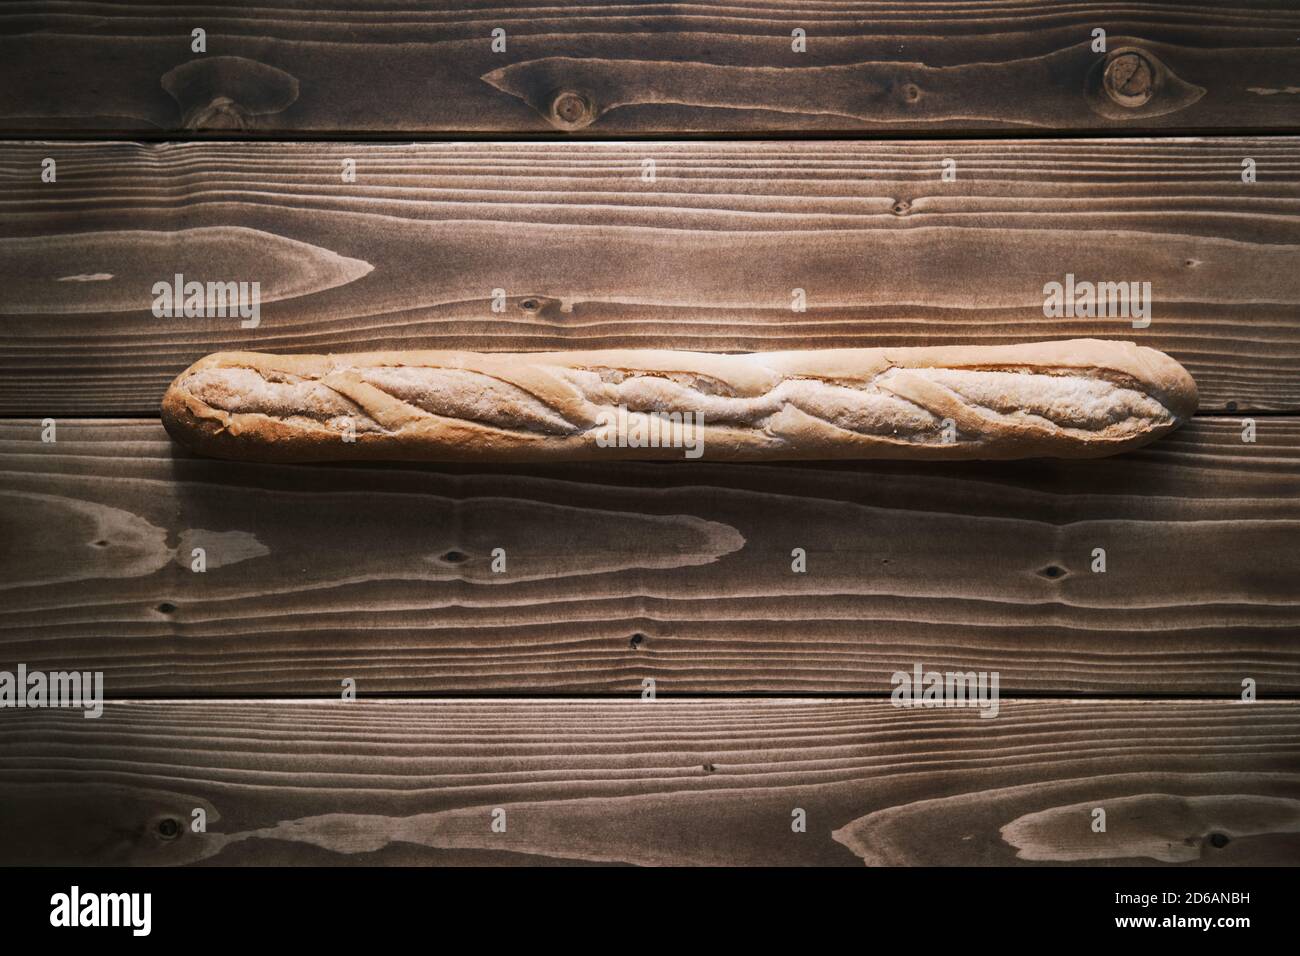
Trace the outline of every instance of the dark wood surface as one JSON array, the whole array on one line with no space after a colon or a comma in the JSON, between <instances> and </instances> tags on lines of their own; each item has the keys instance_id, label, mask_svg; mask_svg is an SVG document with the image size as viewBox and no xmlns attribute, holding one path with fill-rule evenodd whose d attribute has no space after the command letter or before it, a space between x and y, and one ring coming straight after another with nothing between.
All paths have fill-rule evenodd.
<instances>
[{"instance_id":1,"label":"dark wood surface","mask_svg":"<svg viewBox=\"0 0 1300 956\"><path fill-rule=\"evenodd\" d=\"M783 464L613 463L523 468L456 466L264 466L193 458L172 444L156 421L69 421L60 425L56 444L42 444L40 422L0 422L0 576L5 583L0 632L7 655L35 667L103 670L113 695L335 695L347 676L368 693L632 694L653 677L660 693L889 693L891 675L914 662L1000 672L1003 692L1236 696L1247 676L1268 696L1300 690L1300 618L1295 583L1300 576L1300 420L1260 418L1255 444L1243 443L1237 420L1201 418L1149 448L1116 458L1080 462ZM792 573L791 551L806 548L808 572ZM190 571L194 546L206 549L207 571ZM506 549L506 573L491 572L491 551ZM1107 572L1091 571L1096 547L1106 549Z\"/></svg>"},{"instance_id":2,"label":"dark wood surface","mask_svg":"<svg viewBox=\"0 0 1300 956\"><path fill-rule=\"evenodd\" d=\"M504 351L635 346L727 351L850 346L1005 343L1083 336L1130 339L1170 352L1190 369L1200 385L1203 411L1300 411L1300 147L1290 138L902 143L530 144L7 144L1 147L0 271L9 279L0 300L0 413L8 416L155 415L167 382L205 353L226 347L297 352L429 347ZM179 272L191 279L261 282L261 325L243 330L237 317L156 318L151 288ZM1136 330L1127 318L1044 318L1042 287L1071 273L1081 280L1151 282L1151 326ZM41 159L58 162L57 183L39 182ZM1258 182L1241 182L1242 158L1256 160ZM957 162L957 182L940 181L944 159ZM807 312L791 311L794 288L806 290ZM505 313L492 312L492 289L507 294ZM356 183L340 180L346 158L356 161ZM642 180L644 159L655 161L655 182Z\"/></svg>"},{"instance_id":3,"label":"dark wood surface","mask_svg":"<svg viewBox=\"0 0 1300 956\"><path fill-rule=\"evenodd\" d=\"M1300 14L1288 0L1202 3L1166 2L962 3L916 0L894 3L705 2L624 4L527 2L504 6L403 0L383 3L331 0L184 4L137 2L9 2L0 7L0 125L11 131L238 135L460 132L610 135L775 131L1016 130L1270 129L1296 125L1295 60ZM1107 53L1092 52L1093 29L1107 30ZM206 53L192 52L193 29L206 30ZM792 30L806 31L806 53L792 51ZM505 30L506 50L492 52L492 30ZM1106 67L1125 56L1112 83L1106 83Z\"/></svg>"},{"instance_id":4,"label":"dark wood surface","mask_svg":"<svg viewBox=\"0 0 1300 956\"><path fill-rule=\"evenodd\" d=\"M1289 134L1300 122L1296 74L1300 13L1293 3L814 3L456 6L408 0L195 4L19 2L0 5L0 222L0 668L103 670L109 702L97 721L71 709L0 711L0 864L783 864L1268 865L1300 862L1300 548L1300 145ZM237 348L298 352L430 347L499 350L656 346L713 351L1027 341L1080 336L1130 339L1174 354L1198 379L1203 413L1176 434L1122 458L1081 462L276 467L196 459L167 441L156 416L173 375L210 350ZM151 314L152 285L177 273L202 280L261 282L261 325ZM891 707L891 673L923 668L999 672L1001 712ZM1153 321L1043 317L1043 286L1070 273L1085 281L1151 281ZM761 141L765 133L924 136L993 132L1034 139ZM391 142L449 135L516 142ZM791 572L791 549L807 549L808 573ZM1094 27L1108 31L1108 53L1088 49ZM207 30L207 53L190 52L193 28ZM489 570L491 549L506 549L506 573ZM43 418L57 418L57 442L41 442ZM792 29L807 30L807 53L791 52ZM792 289L806 290L807 312L790 311ZM749 141L655 140L745 134ZM363 699L337 700L348 677ZM1262 700L1238 700L1248 677Z\"/></svg>"},{"instance_id":5,"label":"dark wood surface","mask_svg":"<svg viewBox=\"0 0 1300 956\"><path fill-rule=\"evenodd\" d=\"M981 719L975 710L901 710L879 701L824 700L634 701L407 701L384 702L168 701L112 703L98 721L64 711L15 711L0 723L0 860L6 863L178 864L802 864L1249 865L1294 863L1300 855L1300 714L1296 704L1006 700L997 719ZM1106 810L1106 833L1092 833L1093 810ZM207 833L190 830L196 808L206 813ZM805 810L806 833L791 830L794 810ZM505 832L492 832L493 810L504 810Z\"/></svg>"}]
</instances>

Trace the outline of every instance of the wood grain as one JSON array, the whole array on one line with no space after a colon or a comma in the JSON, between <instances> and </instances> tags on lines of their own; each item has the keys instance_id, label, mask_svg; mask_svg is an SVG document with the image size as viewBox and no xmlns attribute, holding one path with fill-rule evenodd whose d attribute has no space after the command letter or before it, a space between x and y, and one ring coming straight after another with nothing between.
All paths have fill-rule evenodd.
<instances>
[{"instance_id":1,"label":"wood grain","mask_svg":"<svg viewBox=\"0 0 1300 956\"><path fill-rule=\"evenodd\" d=\"M1249 676L1265 697L1299 690L1300 419L1260 418L1255 444L1244 444L1237 420L1202 418L1139 452L1095 461L902 464L595 463L546 466L268 466L192 458L169 441L156 421L70 421L59 423L56 444L42 444L40 422L0 422L0 636L6 660L46 669L104 670L110 696L335 695L348 676L366 693L635 694L653 677L661 694L754 693L889 694L891 674L914 665L1000 671L1003 692L1236 696ZM807 573L791 572L794 548L807 551ZM207 571L190 570L195 547L206 549ZM1106 573L1091 571L1097 547L1106 549ZM507 553L504 574L491 570L495 548Z\"/></svg>"},{"instance_id":2,"label":"wood grain","mask_svg":"<svg viewBox=\"0 0 1300 956\"><path fill-rule=\"evenodd\" d=\"M387 702L151 701L111 703L96 721L68 711L11 711L0 724L0 863L11 864L566 864L833 865L944 863L950 865L1294 865L1300 861L1300 711L1295 703L1005 701L997 719L981 719L973 709L905 710L880 701L813 700L657 701L406 701ZM1106 809L1106 833L1091 832L1094 808ZM207 832L189 830L196 808L206 813ZM806 811L806 833L791 830L794 810ZM505 812L505 833L490 829L497 808Z\"/></svg>"},{"instance_id":3,"label":"wood grain","mask_svg":"<svg viewBox=\"0 0 1300 956\"><path fill-rule=\"evenodd\" d=\"M293 352L419 347L512 351L639 346L721 351L953 343L990 344L1089 336L1131 339L1173 354L1197 377L1204 411L1300 411L1300 270L1300 147L1287 138L1093 141L852 143L363 145L359 144L7 144L0 148L0 272L8 281L0 300L0 415L154 415L169 379L204 353L230 348ZM1151 282L1151 325L1137 330L1127 318L1044 318L1044 285L1069 274L1091 281ZM191 279L262 283L260 326L242 329L239 316L155 318L152 287L180 273ZM39 182L42 158L58 161L57 183ZM1241 182L1242 157L1256 160L1258 182ZM806 292L807 312L792 312L794 288ZM957 181L941 181L944 159L956 161ZM340 179L345 159L356 161L356 183ZM493 312L493 289L502 289L501 312ZM654 182L641 178L653 159Z\"/></svg>"},{"instance_id":4,"label":"wood grain","mask_svg":"<svg viewBox=\"0 0 1300 956\"><path fill-rule=\"evenodd\" d=\"M8 142L0 144L0 496L0 668L103 670L106 712L7 709L0 713L0 864L1295 865L1300 862L1300 700L1300 615L1300 326L1300 145L1287 137L1139 138L1167 132L1290 133L1300 122L1295 64L1300 13L1292 2L899 2L461 5L410 0L197 4L23 0L0 5L0 134L191 139L188 143ZM228 348L294 352L444 347L504 351L651 346L713 351L1011 342L1086 336L1129 339L1172 353L1198 378L1205 416L1152 446L1112 460L1086 462L268 466L196 459L170 443L155 417L165 385L201 354ZM1001 711L890 707L891 673L912 668L999 672ZM175 276L260 283L260 325L241 329L238 317L155 317L151 289ZM1153 320L1044 317L1043 284L1065 278L1152 283ZM1042 135L1101 130L1126 139L625 143L678 134L981 134ZM419 138L451 134L510 143L246 142L257 138ZM1259 414L1255 443L1243 443L1241 416ZM1088 49L1094 27L1106 28L1109 53ZM794 548L807 549L808 573L791 572ZM1265 700L1236 700L1249 677ZM336 700L349 677L363 699Z\"/></svg>"},{"instance_id":5,"label":"wood grain","mask_svg":"<svg viewBox=\"0 0 1300 956\"><path fill-rule=\"evenodd\" d=\"M1085 0L1075 3L854 2L810 5L777 0L680 4L524 3L495 7L414 0L193 4L53 1L7 3L0 10L0 124L12 131L299 134L580 131L592 135L689 132L812 131L1285 128L1296 125L1295 46L1300 14L1287 0L1256 0L1251 4ZM1093 29L1107 30L1107 53L1092 52ZM192 51L193 29L206 30L206 52ZM806 52L794 51L793 30L806 31ZM492 35L505 30L506 50L493 53ZM1106 69L1119 59L1118 77L1107 83Z\"/></svg>"}]
</instances>

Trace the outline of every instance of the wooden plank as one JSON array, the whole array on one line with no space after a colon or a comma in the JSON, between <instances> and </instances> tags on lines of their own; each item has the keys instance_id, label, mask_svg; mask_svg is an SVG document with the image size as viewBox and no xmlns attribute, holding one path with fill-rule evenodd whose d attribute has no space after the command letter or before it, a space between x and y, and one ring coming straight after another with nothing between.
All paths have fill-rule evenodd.
<instances>
[{"instance_id":1,"label":"wooden plank","mask_svg":"<svg viewBox=\"0 0 1300 956\"><path fill-rule=\"evenodd\" d=\"M14 417L57 415L154 415L168 380L200 355L227 347L301 352L416 347L521 350L647 346L722 351L817 347L1011 342L1083 336L1132 339L1173 353L1198 379L1205 411L1300 411L1300 269L1300 145L1291 139L1253 139L902 143L342 145L338 144L7 144L0 148L0 271L9 281L0 303L0 413ZM1070 274L1087 281L1151 282L1151 326L1135 330L1131 318L1044 317L1044 286ZM244 329L239 316L155 317L153 285L178 273L195 280L260 282L260 325ZM44 157L57 160L57 183L38 180ZM1242 183L1242 157L1256 161L1258 182ZM356 161L356 183L340 181L346 159ZM794 289L804 289L808 311L792 311ZM956 182L940 181L946 159L956 162Z\"/></svg>"},{"instance_id":2,"label":"wooden plank","mask_svg":"<svg viewBox=\"0 0 1300 956\"><path fill-rule=\"evenodd\" d=\"M1284 128L1296 125L1294 57L1300 14L1288 0L1186 4L1180 0L987 3L930 2L805 4L768 1L628 4L528 1L502 6L408 0L193 4L48 0L6 3L0 10L0 124L14 131L282 133L581 132L595 136L663 132L1145 129ZM1094 52L1094 29L1106 29L1106 52ZM493 51L493 30L504 30L505 50ZM195 52L194 29L206 30L202 52ZM806 33L806 50L796 50L795 29Z\"/></svg>"},{"instance_id":3,"label":"wooden plank","mask_svg":"<svg viewBox=\"0 0 1300 956\"><path fill-rule=\"evenodd\" d=\"M1000 671L1003 692L1236 696L1248 676L1265 696L1300 691L1300 549L1300 419L1260 418L1255 443L1244 444L1236 420L1202 418L1141 451L1116 458L1075 462L798 464L614 463L538 467L412 466L266 466L196 459L171 444L156 421L64 421L53 444L42 444L40 422L0 422L0 635L7 660L45 669L103 670L112 696L335 695L349 676L367 693L634 694L652 677L661 693L890 693L892 673L922 665ZM807 573L791 572L794 548L807 551ZM205 549L206 572L192 572L193 548ZM1095 548L1106 549L1106 573L1092 572ZM491 570L495 548L507 554L504 574Z\"/></svg>"},{"instance_id":4,"label":"wooden plank","mask_svg":"<svg viewBox=\"0 0 1300 956\"><path fill-rule=\"evenodd\" d=\"M1295 703L1005 701L994 720L970 709L906 710L881 701L807 700L653 701L154 701L110 703L96 721L66 710L7 711L0 725L0 864L631 864L1279 865L1300 863L1300 706ZM206 813L206 833L189 829L197 808ZM1097 808L1107 811L1104 834L1090 828ZM795 810L805 810L806 833L792 830ZM504 810L505 832L492 832L493 811Z\"/></svg>"}]
</instances>

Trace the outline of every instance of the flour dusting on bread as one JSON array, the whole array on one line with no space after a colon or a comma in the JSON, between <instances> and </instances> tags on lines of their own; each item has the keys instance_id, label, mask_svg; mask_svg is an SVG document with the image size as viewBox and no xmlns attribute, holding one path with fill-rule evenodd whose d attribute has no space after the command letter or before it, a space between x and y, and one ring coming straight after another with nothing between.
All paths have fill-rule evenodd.
<instances>
[{"instance_id":1,"label":"flour dusting on bread","mask_svg":"<svg viewBox=\"0 0 1300 956\"><path fill-rule=\"evenodd\" d=\"M350 355L279 356L256 353L215 353L179 375L164 398L163 420L176 439L206 454L262 460L398 459L419 460L548 460L667 456L646 448L611 448L600 439L614 409L638 423L654 416L686 416L699 422L707 458L727 459L1092 457L1138 446L1177 426L1196 409L1196 386L1184 369L1165 354L1124 342L1075 340L1024 345L889 349L852 349L727 355L656 350L618 350L560 353L379 352Z\"/></svg>"}]
</instances>

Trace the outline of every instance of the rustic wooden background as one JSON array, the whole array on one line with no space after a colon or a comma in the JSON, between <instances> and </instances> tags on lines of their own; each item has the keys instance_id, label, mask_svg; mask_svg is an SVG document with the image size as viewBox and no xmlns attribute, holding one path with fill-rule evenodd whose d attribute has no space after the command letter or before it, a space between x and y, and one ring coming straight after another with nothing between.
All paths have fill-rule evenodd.
<instances>
[{"instance_id":1,"label":"rustic wooden background","mask_svg":"<svg viewBox=\"0 0 1300 956\"><path fill-rule=\"evenodd\" d=\"M0 123L9 128L83 134L109 130L146 134L367 134L456 132L595 135L849 131L872 135L897 131L1295 128L1297 9L1292 0L1187 4L1184 0L1039 2L927 0L820 2L805 0L700 0L690 3L593 3L570 0L529 0L501 6L443 0L261 0L177 5L168 0L44 0L0 5ZM1127 55L1142 58L1123 74L1119 103L1105 89L1107 58ZM1107 56L1092 52L1092 30L1107 30ZM194 29L205 30L206 53L192 53ZM505 50L493 52L493 30L505 31ZM806 33L806 51L795 53L792 32Z\"/></svg>"},{"instance_id":2,"label":"rustic wooden background","mask_svg":"<svg viewBox=\"0 0 1300 956\"><path fill-rule=\"evenodd\" d=\"M1204 411L1300 411L1300 327L1300 143L1286 137L861 143L275 144L18 143L6 145L0 163L5 188L0 263L8 276L5 340L0 345L0 414L155 414L165 384L201 354L226 347L292 351L417 347L518 350L646 346L725 351L960 342L978 344L1079 336L1127 337L1178 356L1197 377ZM153 282L206 269L262 282L261 326L247 330L226 318L157 320L150 311ZM1044 319L1043 285L1066 275L1152 282L1155 318L1146 330L1120 319ZM45 158L56 160L57 184L42 183L38 174ZM808 311L791 312L793 287L807 291ZM507 313L491 311L492 289L508 293ZM1256 161L1257 183L1240 180L1245 158ZM956 182L941 181L944 159L956 162ZM347 159L355 163L356 183L342 182ZM654 182L643 179L644 160L654 161Z\"/></svg>"},{"instance_id":3,"label":"rustic wooden background","mask_svg":"<svg viewBox=\"0 0 1300 956\"><path fill-rule=\"evenodd\" d=\"M99 721L72 711L0 710L0 863L1296 864L1300 799L1300 150L1296 78L1300 13L1292 4L940 3L467 6L312 2L273 5L6 3L0 18L0 668L103 670L111 699ZM223 347L299 352L422 346L514 350L652 345L705 350L1007 342L1086 335L1129 339L1171 352L1198 378L1202 413L1181 431L1139 452L1102 461L945 464L617 463L540 467L255 465L197 459L169 443L156 414L165 384L196 357ZM914 665L1001 673L1002 713L890 707L890 674ZM1041 286L1065 276L1153 282L1153 321L1043 318ZM153 317L150 286L175 274L262 282L261 320ZM1149 69L1150 100L1128 107L1105 92L1106 66L1130 54L1129 92ZM779 130L960 138L725 140ZM551 135L548 141L420 142L458 133ZM1095 26L1108 29L1110 55L1087 48ZM207 53L190 53L190 28L207 29ZM808 53L789 52L794 27L808 30ZM487 569L495 547L507 549L508 574ZM794 547L808 550L808 573L790 573ZM1240 703L1242 679L1256 680L1261 701ZM1108 833L1089 830L1095 806L1108 809ZM356 679L360 701L338 700L343 679ZM1107 549L1107 573L1090 571L1093 548ZM807 290L807 312L789 310L793 287ZM506 53L489 50L495 26L507 30ZM491 312L492 289L507 290L507 312ZM188 570L200 545L209 570Z\"/></svg>"}]
</instances>

